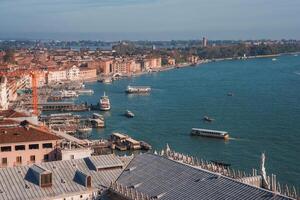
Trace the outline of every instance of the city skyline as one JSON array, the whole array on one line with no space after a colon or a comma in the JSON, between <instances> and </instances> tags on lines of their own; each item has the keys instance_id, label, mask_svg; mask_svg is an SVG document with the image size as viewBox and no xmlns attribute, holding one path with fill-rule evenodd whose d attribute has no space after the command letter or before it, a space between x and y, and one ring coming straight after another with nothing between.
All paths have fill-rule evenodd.
<instances>
[{"instance_id":1,"label":"city skyline","mask_svg":"<svg viewBox=\"0 0 300 200\"><path fill-rule=\"evenodd\" d=\"M297 9L300 5L300 2L292 0L288 2L281 0L275 2L270 0L262 1L255 0L250 2L246 1L242 1L230 0L225 3L218 0L210 1L204 0L200 1L194 0L154 0L150 1L142 0L116 0L112 1L104 0L97 1L93 0L85 1L80 0L72 1L68 0L62 1L52 1L46 0L42 2L35 0L27 0L29 1L18 0L12 1L2 0L0 8L0 23L2 27L0 31L0 39L45 39L74 40L85 39L110 41L115 40L154 40L201 39L204 35L211 39L299 39L300 27L300 23L298 19Z\"/></svg>"}]
</instances>

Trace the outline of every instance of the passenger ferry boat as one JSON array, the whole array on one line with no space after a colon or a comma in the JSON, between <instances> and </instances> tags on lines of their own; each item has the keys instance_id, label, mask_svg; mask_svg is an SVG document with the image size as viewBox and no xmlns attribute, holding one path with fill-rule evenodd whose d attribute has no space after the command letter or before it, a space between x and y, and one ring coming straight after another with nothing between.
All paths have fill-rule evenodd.
<instances>
[{"instance_id":1,"label":"passenger ferry boat","mask_svg":"<svg viewBox=\"0 0 300 200\"><path fill-rule=\"evenodd\" d=\"M145 86L127 86L126 93L147 93L151 92L151 87Z\"/></svg>"},{"instance_id":2,"label":"passenger ferry boat","mask_svg":"<svg viewBox=\"0 0 300 200\"><path fill-rule=\"evenodd\" d=\"M226 140L229 139L229 135L228 132L223 131L211 130L205 129L193 128L191 132L191 135L194 136L198 136L209 137L218 138Z\"/></svg>"},{"instance_id":3,"label":"passenger ferry boat","mask_svg":"<svg viewBox=\"0 0 300 200\"><path fill-rule=\"evenodd\" d=\"M107 111L111 109L109 97L108 99L108 95L107 97L104 91L104 95L100 98L100 110L105 111Z\"/></svg>"}]
</instances>

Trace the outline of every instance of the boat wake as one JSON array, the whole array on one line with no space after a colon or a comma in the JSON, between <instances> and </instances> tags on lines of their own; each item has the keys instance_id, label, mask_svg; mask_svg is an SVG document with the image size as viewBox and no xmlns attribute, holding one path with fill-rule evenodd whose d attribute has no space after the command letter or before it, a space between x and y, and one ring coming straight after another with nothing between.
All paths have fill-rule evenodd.
<instances>
[{"instance_id":1,"label":"boat wake","mask_svg":"<svg viewBox=\"0 0 300 200\"><path fill-rule=\"evenodd\" d=\"M293 72L297 75L300 75L300 72Z\"/></svg>"},{"instance_id":2,"label":"boat wake","mask_svg":"<svg viewBox=\"0 0 300 200\"><path fill-rule=\"evenodd\" d=\"M244 139L239 138L229 137L228 140L240 141Z\"/></svg>"}]
</instances>

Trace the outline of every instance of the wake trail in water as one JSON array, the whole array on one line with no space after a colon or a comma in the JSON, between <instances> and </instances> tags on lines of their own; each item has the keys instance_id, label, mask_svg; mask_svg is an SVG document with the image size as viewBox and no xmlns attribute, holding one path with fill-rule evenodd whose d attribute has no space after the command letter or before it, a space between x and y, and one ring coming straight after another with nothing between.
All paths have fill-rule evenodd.
<instances>
[{"instance_id":1,"label":"wake trail in water","mask_svg":"<svg viewBox=\"0 0 300 200\"><path fill-rule=\"evenodd\" d=\"M297 75L300 75L300 72L293 72Z\"/></svg>"}]
</instances>

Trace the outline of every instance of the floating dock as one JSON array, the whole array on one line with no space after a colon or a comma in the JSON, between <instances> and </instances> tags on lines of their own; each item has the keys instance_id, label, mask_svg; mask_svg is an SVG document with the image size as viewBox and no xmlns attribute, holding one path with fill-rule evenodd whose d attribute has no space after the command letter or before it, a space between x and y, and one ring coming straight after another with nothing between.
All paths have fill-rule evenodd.
<instances>
[{"instance_id":1,"label":"floating dock","mask_svg":"<svg viewBox=\"0 0 300 200\"><path fill-rule=\"evenodd\" d=\"M119 133L113 133L111 136L111 141L115 148L121 151L132 150L147 150L151 149L151 146L143 141L140 141L136 140L125 134Z\"/></svg>"}]
</instances>

